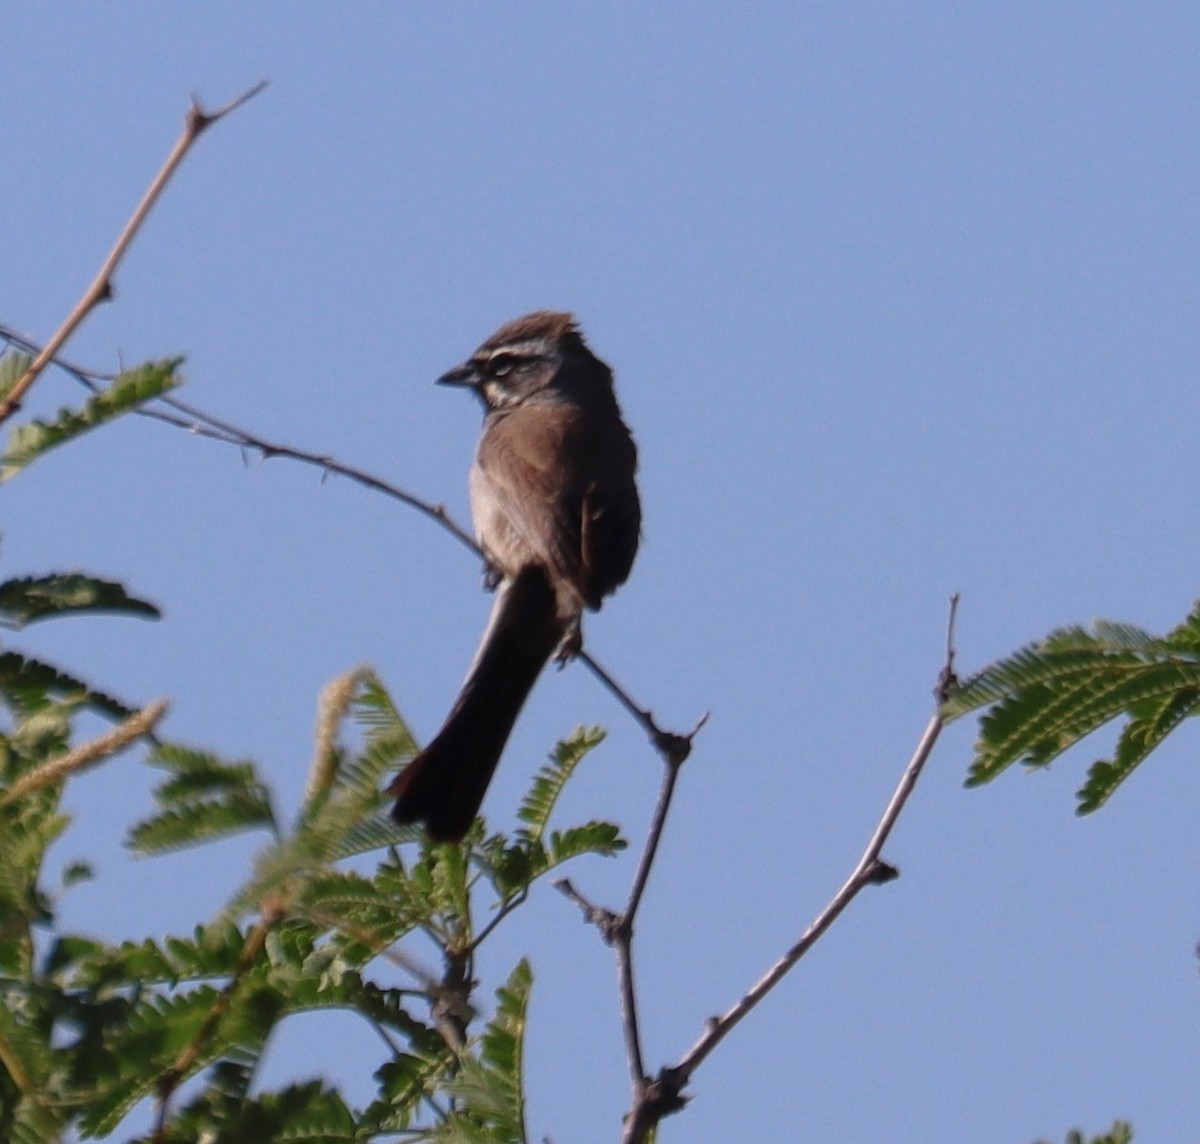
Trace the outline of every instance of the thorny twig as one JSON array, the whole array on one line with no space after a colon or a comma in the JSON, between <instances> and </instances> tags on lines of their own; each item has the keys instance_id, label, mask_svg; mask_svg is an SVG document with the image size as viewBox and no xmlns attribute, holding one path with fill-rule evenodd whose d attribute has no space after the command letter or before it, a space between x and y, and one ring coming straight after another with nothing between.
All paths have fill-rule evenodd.
<instances>
[{"instance_id":1,"label":"thorny twig","mask_svg":"<svg viewBox=\"0 0 1200 1144\"><path fill-rule=\"evenodd\" d=\"M882 850L912 792L945 722L939 708L957 684L953 669L955 655L954 632L959 596L951 597L947 631L946 657L934 691L939 706L926 728L858 863L845 882L800 938L726 1013L710 1019L698 1041L673 1065L663 1068L653 1079L644 1073L632 969L633 921L669 804L675 779L674 769L668 767L648 842L625 913L619 915L594 905L564 879L555 885L582 909L586 921L596 925L617 956L627 1052L633 1083L633 1101L625 1119L621 1144L643 1144L664 1117L680 1110L686 1103L685 1089L695 1071L725 1037L765 997L823 935L857 895L868 885L887 883L897 877L899 871L881 859Z\"/></svg>"},{"instance_id":2,"label":"thorny twig","mask_svg":"<svg viewBox=\"0 0 1200 1144\"><path fill-rule=\"evenodd\" d=\"M182 133L123 229L96 276L67 318L0 402L0 423L4 422L19 408L26 393L78 327L95 307L113 296L112 276L151 209L192 146L205 129L232 112L259 93L267 85L264 79L224 106L208 112L194 99L186 114Z\"/></svg>"}]
</instances>

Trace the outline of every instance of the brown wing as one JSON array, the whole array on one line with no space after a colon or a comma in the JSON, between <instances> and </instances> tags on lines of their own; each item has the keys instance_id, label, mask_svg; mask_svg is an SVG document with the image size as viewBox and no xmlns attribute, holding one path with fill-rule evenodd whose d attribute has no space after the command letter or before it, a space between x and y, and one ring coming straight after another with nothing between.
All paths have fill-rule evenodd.
<instances>
[{"instance_id":1,"label":"brown wing","mask_svg":"<svg viewBox=\"0 0 1200 1144\"><path fill-rule=\"evenodd\" d=\"M477 533L490 558L509 576L529 562L546 565L555 581L570 585L582 604L593 609L628 576L640 536L640 506L634 481L636 449L620 418L602 419L603 432L595 433L596 418L586 417L577 407L531 403L494 415L481 441L471 479L471 500Z\"/></svg>"},{"instance_id":2,"label":"brown wing","mask_svg":"<svg viewBox=\"0 0 1200 1144\"><path fill-rule=\"evenodd\" d=\"M613 592L628 578L640 540L641 506L636 486L631 482L617 488L594 486L584 498L581 515L581 554L586 575L585 598L591 610L598 610L603 598Z\"/></svg>"}]
</instances>

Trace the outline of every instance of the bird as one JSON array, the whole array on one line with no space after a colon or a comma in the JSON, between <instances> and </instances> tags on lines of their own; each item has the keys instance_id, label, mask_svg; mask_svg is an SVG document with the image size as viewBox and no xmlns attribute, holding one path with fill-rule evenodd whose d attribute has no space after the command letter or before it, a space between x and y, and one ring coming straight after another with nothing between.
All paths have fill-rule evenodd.
<instances>
[{"instance_id":1,"label":"bird","mask_svg":"<svg viewBox=\"0 0 1200 1144\"><path fill-rule=\"evenodd\" d=\"M485 584L497 591L487 626L455 702L438 734L407 764L387 790L396 800L391 816L401 824L422 823L431 842L460 842L474 821L521 708L552 655L564 663L582 648L582 612L595 611L629 576L640 541L642 512L636 480L637 449L617 403L611 368L591 352L572 313L543 310L509 321L483 342L469 359L437 379L439 384L472 389L484 407L483 427L469 475L471 515L485 563Z\"/></svg>"}]
</instances>

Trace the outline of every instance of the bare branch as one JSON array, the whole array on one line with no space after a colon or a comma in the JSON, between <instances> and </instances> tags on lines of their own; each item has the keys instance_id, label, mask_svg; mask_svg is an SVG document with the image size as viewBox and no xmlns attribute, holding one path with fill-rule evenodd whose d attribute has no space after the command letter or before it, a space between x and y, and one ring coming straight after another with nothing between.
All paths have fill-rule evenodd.
<instances>
[{"instance_id":1,"label":"bare branch","mask_svg":"<svg viewBox=\"0 0 1200 1144\"><path fill-rule=\"evenodd\" d=\"M0 402L0 424L19 409L26 393L78 327L95 307L113 296L112 276L146 217L195 141L204 130L260 92L266 85L265 79L217 111L207 112L194 100L186 115L182 133L129 219L93 281L69 315L22 376Z\"/></svg>"},{"instance_id":2,"label":"bare branch","mask_svg":"<svg viewBox=\"0 0 1200 1144\"><path fill-rule=\"evenodd\" d=\"M630 927L640 905L670 808L680 767L690 753L692 741L709 719L707 712L686 736L671 736L687 747L682 753L663 751L665 767L663 781L643 852L623 915Z\"/></svg>"},{"instance_id":3,"label":"bare branch","mask_svg":"<svg viewBox=\"0 0 1200 1144\"><path fill-rule=\"evenodd\" d=\"M935 713L927 726L858 864L828 904L817 916L802 936L726 1013L710 1022L703 1035L672 1070L684 1083L716 1046L766 995L781 980L828 929L864 887L893 879L894 869L880 862L881 851L909 797L940 733L943 723L941 716Z\"/></svg>"},{"instance_id":4,"label":"bare branch","mask_svg":"<svg viewBox=\"0 0 1200 1144\"><path fill-rule=\"evenodd\" d=\"M259 453L264 459L285 458L320 469L323 475L334 474L345 477L373 491L380 492L418 511L438 524L483 561L483 553L473 536L453 519L443 505L425 500L400 487L359 468L339 461L331 456L319 454L269 440L222 419L213 416L175 398L162 398L158 400L191 420L181 426L197 434ZM155 416L156 410L145 409L145 415ZM176 424L171 418L158 418Z\"/></svg>"},{"instance_id":5,"label":"bare branch","mask_svg":"<svg viewBox=\"0 0 1200 1144\"><path fill-rule=\"evenodd\" d=\"M555 882L555 887L582 909L586 921L596 926L607 944L613 948L616 957L624 1039L633 1092L635 1110L657 1103L651 1094L658 1084L645 1074L632 951L635 921L655 859L672 802L680 768L690 752L692 740L708 719L707 713L687 736L671 735L675 750L659 745L664 761L664 775L655 810L624 911L620 914L594 905L565 878ZM657 736L667 738L654 725L649 713L641 710L621 691L608 675L592 661L600 677L644 726L649 725ZM628 1132L633 1121L632 1116L625 1127Z\"/></svg>"},{"instance_id":6,"label":"bare branch","mask_svg":"<svg viewBox=\"0 0 1200 1144\"><path fill-rule=\"evenodd\" d=\"M719 1017L709 1019L701 1036L676 1064L662 1069L653 1080L644 1077L640 1085L635 1082L635 1099L625 1120L622 1144L644 1144L662 1118L684 1107L684 1090L695 1071L729 1033L771 991L821 937L866 886L882 884L898 877L898 871L881 859L882 851L920 776L944 725L940 712L935 712L926 728L856 866L834 896L802 935L732 1007ZM939 707L956 684L953 668L955 654L954 630L959 598L957 594L951 600L947 628L946 660L938 676L935 694ZM659 798L669 801L669 791Z\"/></svg>"},{"instance_id":7,"label":"bare branch","mask_svg":"<svg viewBox=\"0 0 1200 1144\"><path fill-rule=\"evenodd\" d=\"M690 754L693 739L709 718L707 712L690 732L686 735L664 730L657 725L650 710L639 705L597 660L584 650L580 650L576 656L610 692L646 731L654 747L668 764L681 765Z\"/></svg>"}]
</instances>

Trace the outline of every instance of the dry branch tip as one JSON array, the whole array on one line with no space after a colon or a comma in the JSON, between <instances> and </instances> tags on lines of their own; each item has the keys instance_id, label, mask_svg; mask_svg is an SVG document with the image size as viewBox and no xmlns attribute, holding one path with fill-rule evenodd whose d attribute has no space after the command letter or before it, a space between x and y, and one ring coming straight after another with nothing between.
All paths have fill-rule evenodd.
<instances>
[{"instance_id":1,"label":"dry branch tip","mask_svg":"<svg viewBox=\"0 0 1200 1144\"><path fill-rule=\"evenodd\" d=\"M148 214L202 130L243 104L266 86L265 79L214 113L204 112L194 98L185 119L185 129L147 189L89 287L29 367L0 402L0 424L21 408L25 395L45 369L97 305L114 298L113 277Z\"/></svg>"}]
</instances>

